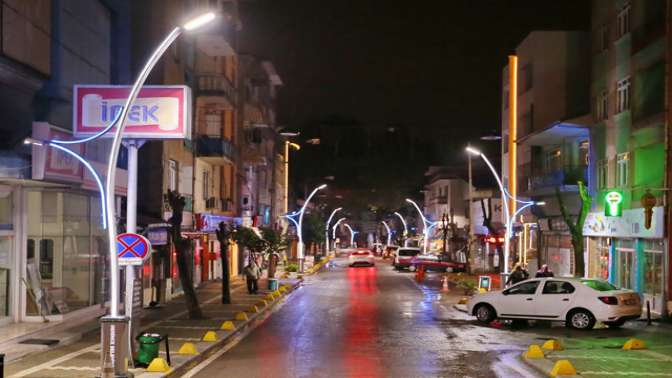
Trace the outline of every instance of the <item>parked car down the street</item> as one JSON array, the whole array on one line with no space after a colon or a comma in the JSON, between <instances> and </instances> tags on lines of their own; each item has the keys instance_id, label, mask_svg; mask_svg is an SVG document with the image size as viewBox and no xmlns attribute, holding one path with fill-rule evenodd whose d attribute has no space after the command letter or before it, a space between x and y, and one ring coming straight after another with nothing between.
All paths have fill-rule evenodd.
<instances>
[{"instance_id":1,"label":"parked car down the street","mask_svg":"<svg viewBox=\"0 0 672 378\"><path fill-rule=\"evenodd\" d=\"M357 249L350 253L348 258L349 266L353 267L358 265L375 266L375 258L373 253L369 249L363 248L365 249Z\"/></svg>"},{"instance_id":2,"label":"parked car down the street","mask_svg":"<svg viewBox=\"0 0 672 378\"><path fill-rule=\"evenodd\" d=\"M416 255L411 260L409 266L409 270L413 272L421 268L421 267L426 271L453 272L464 272L466 267L464 263L457 263L440 259L439 256L431 255Z\"/></svg>"},{"instance_id":3,"label":"parked car down the street","mask_svg":"<svg viewBox=\"0 0 672 378\"><path fill-rule=\"evenodd\" d=\"M394 252L394 256L393 265L395 269L399 269L408 268L410 264L413 257L418 255L421 253L419 248L411 247L400 247Z\"/></svg>"},{"instance_id":4,"label":"parked car down the street","mask_svg":"<svg viewBox=\"0 0 672 378\"><path fill-rule=\"evenodd\" d=\"M626 289L619 289L606 281L595 279L563 278L539 278L526 280L506 289L479 294L471 298L467 304L467 311L483 323L489 323L495 319L523 319L557 321L564 321L568 327L579 329L592 329L596 322L599 321L610 327L619 327L629 320L640 318L642 311L639 295L634 291Z\"/></svg>"}]
</instances>

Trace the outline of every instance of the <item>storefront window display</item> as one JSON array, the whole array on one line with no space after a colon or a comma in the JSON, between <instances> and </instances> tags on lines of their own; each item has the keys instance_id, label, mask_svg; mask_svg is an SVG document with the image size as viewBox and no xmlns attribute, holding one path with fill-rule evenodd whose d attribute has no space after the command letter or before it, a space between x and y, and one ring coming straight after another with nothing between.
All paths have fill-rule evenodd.
<instances>
[{"instance_id":1,"label":"storefront window display","mask_svg":"<svg viewBox=\"0 0 672 378\"><path fill-rule=\"evenodd\" d=\"M56 191L29 191L27 195L27 221L28 227L27 238L26 263L28 291L26 309L26 315L44 315L64 313L102 303L105 293L107 245L105 232L101 228L101 216L99 199L88 194Z\"/></svg>"},{"instance_id":2,"label":"storefront window display","mask_svg":"<svg viewBox=\"0 0 672 378\"><path fill-rule=\"evenodd\" d=\"M643 253L644 251L643 280L643 292L653 297L662 296L664 284L663 270L664 272L663 266L664 262L663 258L664 244L663 240L645 240Z\"/></svg>"},{"instance_id":3,"label":"storefront window display","mask_svg":"<svg viewBox=\"0 0 672 378\"><path fill-rule=\"evenodd\" d=\"M605 280L609 280L609 249L608 238L591 237L589 240L589 277L594 278L599 278Z\"/></svg>"}]
</instances>

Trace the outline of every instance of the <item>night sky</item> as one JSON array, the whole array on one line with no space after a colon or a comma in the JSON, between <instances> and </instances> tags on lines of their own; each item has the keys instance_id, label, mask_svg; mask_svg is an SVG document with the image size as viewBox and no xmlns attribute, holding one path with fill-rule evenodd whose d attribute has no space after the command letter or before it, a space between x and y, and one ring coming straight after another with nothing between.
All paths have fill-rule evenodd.
<instances>
[{"instance_id":1,"label":"night sky","mask_svg":"<svg viewBox=\"0 0 672 378\"><path fill-rule=\"evenodd\" d=\"M280 124L296 129L313 120L336 114L355 119L364 124L403 124L434 145L435 155L427 164L457 164L465 157L453 150L469 141L480 143L478 137L500 129L500 75L508 55L531 30L572 30L589 28L590 0L514 1L445 0L441 1L309 0L242 0L241 5L243 28L241 35L242 52L267 57L273 61L285 84L280 93L278 113ZM490 142L491 154L497 154L497 143Z\"/></svg>"}]
</instances>

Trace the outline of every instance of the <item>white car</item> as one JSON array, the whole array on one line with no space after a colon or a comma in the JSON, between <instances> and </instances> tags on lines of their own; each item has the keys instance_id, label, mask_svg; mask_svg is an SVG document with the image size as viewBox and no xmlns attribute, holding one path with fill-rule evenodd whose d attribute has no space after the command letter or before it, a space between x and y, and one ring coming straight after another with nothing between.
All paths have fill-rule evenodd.
<instances>
[{"instance_id":1,"label":"white car","mask_svg":"<svg viewBox=\"0 0 672 378\"><path fill-rule=\"evenodd\" d=\"M471 298L467 304L468 313L475 316L480 322L489 323L497 318L508 319L525 319L563 321L570 327L578 329L592 329L597 320L611 327L619 327L629 320L640 318L642 312L639 294L631 290L619 289L606 281L595 279L559 278L537 278L526 280L506 289L479 294Z\"/></svg>"},{"instance_id":2,"label":"white car","mask_svg":"<svg viewBox=\"0 0 672 378\"><path fill-rule=\"evenodd\" d=\"M357 249L350 253L348 258L349 266L364 265L371 266L375 266L375 259L373 253L367 249Z\"/></svg>"}]
</instances>

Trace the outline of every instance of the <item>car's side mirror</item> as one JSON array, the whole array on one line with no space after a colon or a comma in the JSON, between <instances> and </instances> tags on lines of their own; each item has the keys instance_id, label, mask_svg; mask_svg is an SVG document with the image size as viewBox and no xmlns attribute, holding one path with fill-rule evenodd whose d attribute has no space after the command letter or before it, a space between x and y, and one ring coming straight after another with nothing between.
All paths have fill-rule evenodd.
<instances>
[{"instance_id":1,"label":"car's side mirror","mask_svg":"<svg viewBox=\"0 0 672 378\"><path fill-rule=\"evenodd\" d=\"M502 295L509 295L509 291L507 290L508 291L504 291L503 290Z\"/></svg>"}]
</instances>

